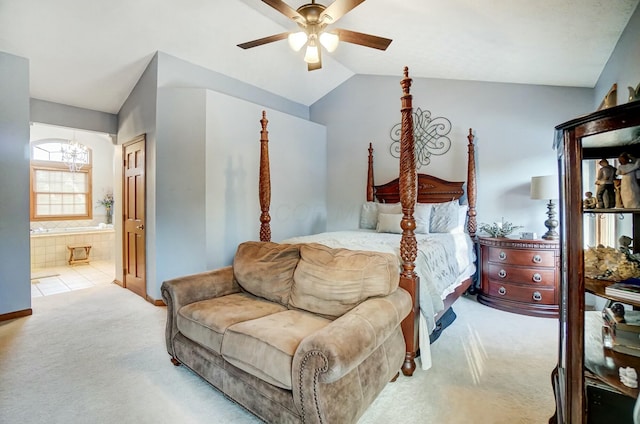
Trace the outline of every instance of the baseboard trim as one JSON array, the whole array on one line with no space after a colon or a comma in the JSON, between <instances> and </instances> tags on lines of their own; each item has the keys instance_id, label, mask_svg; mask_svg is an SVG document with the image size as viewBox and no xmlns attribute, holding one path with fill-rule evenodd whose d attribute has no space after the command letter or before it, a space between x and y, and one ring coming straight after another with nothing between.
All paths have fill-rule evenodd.
<instances>
[{"instance_id":1,"label":"baseboard trim","mask_svg":"<svg viewBox=\"0 0 640 424\"><path fill-rule=\"evenodd\" d=\"M0 314L0 321L6 321L24 317L29 316L33 313L31 308L23 310L2 314Z\"/></svg>"},{"instance_id":2,"label":"baseboard trim","mask_svg":"<svg viewBox=\"0 0 640 424\"><path fill-rule=\"evenodd\" d=\"M147 295L146 298L146 300L155 306L161 306L159 307L166 306L166 305L162 299L157 299L159 300L154 299L151 297Z\"/></svg>"},{"instance_id":3,"label":"baseboard trim","mask_svg":"<svg viewBox=\"0 0 640 424\"><path fill-rule=\"evenodd\" d=\"M119 286L124 288L124 283L121 281L117 279L116 278L113 282L114 284L119 285Z\"/></svg>"}]
</instances>

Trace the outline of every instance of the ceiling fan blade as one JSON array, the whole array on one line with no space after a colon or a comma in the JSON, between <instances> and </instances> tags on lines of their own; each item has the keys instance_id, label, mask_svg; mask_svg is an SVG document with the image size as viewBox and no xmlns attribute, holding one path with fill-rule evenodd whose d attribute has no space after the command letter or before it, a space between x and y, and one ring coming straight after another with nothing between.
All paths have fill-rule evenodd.
<instances>
[{"instance_id":1,"label":"ceiling fan blade","mask_svg":"<svg viewBox=\"0 0 640 424\"><path fill-rule=\"evenodd\" d=\"M321 13L320 20L322 21L327 18L326 24L334 23L343 16L365 0L336 0Z\"/></svg>"},{"instance_id":2,"label":"ceiling fan blade","mask_svg":"<svg viewBox=\"0 0 640 424\"><path fill-rule=\"evenodd\" d=\"M270 36L266 37L239 44L237 46L244 49L248 49L254 47L259 46L287 38L290 32L286 32L284 33L277 34Z\"/></svg>"},{"instance_id":3,"label":"ceiling fan blade","mask_svg":"<svg viewBox=\"0 0 640 424\"><path fill-rule=\"evenodd\" d=\"M391 39L381 37L357 32L343 29L334 29L330 32L336 33L339 37L341 41L381 50L386 50L389 45L392 41Z\"/></svg>"},{"instance_id":4,"label":"ceiling fan blade","mask_svg":"<svg viewBox=\"0 0 640 424\"><path fill-rule=\"evenodd\" d=\"M321 50L322 50L318 45L318 55L319 61L316 63L308 63L308 71L310 71L317 70L322 68L322 55Z\"/></svg>"},{"instance_id":5,"label":"ceiling fan blade","mask_svg":"<svg viewBox=\"0 0 640 424\"><path fill-rule=\"evenodd\" d=\"M262 1L294 21L304 23L305 21L304 17L301 15L294 9L289 6L281 0L262 0Z\"/></svg>"}]
</instances>

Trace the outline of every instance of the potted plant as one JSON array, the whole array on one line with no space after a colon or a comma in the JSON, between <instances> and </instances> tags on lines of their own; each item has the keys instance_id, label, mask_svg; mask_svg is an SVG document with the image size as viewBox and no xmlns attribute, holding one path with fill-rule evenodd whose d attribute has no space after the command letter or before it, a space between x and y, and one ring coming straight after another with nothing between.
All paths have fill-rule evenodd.
<instances>
[{"instance_id":1,"label":"potted plant","mask_svg":"<svg viewBox=\"0 0 640 424\"><path fill-rule=\"evenodd\" d=\"M112 213L114 201L114 198L112 193L107 193L103 198L98 201L98 204L103 205L101 206L105 207L106 213L106 223L108 224L112 224Z\"/></svg>"}]
</instances>

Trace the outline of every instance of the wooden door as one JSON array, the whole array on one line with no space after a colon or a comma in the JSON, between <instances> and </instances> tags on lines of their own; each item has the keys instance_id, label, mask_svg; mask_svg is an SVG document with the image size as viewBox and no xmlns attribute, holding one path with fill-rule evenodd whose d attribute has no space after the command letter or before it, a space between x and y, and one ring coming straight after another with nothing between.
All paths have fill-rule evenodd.
<instances>
[{"instance_id":1,"label":"wooden door","mask_svg":"<svg viewBox=\"0 0 640 424\"><path fill-rule=\"evenodd\" d=\"M123 261L124 287L130 290L146 299L146 271L145 214L145 135L141 135L123 145L123 228Z\"/></svg>"}]
</instances>

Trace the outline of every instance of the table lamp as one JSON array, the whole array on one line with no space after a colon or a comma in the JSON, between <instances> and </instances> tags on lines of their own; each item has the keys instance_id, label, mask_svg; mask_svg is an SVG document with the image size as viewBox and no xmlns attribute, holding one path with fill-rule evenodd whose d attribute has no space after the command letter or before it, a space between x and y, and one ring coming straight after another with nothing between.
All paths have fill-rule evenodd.
<instances>
[{"instance_id":1,"label":"table lamp","mask_svg":"<svg viewBox=\"0 0 640 424\"><path fill-rule=\"evenodd\" d=\"M544 223L544 224L548 230L542 237L542 239L551 240L558 240L559 236L555 229L558 227L558 220L555 219L556 216L555 207L553 200L558 198L558 180L557 176L551 175L545 176L535 176L531 178L530 198L548 200L547 209L548 218Z\"/></svg>"}]
</instances>

